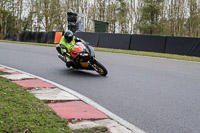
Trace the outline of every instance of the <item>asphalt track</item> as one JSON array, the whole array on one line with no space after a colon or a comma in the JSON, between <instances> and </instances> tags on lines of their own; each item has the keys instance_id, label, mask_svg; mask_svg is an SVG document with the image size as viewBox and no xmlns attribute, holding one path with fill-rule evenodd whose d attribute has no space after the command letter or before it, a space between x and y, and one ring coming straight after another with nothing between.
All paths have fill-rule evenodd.
<instances>
[{"instance_id":1,"label":"asphalt track","mask_svg":"<svg viewBox=\"0 0 200 133\"><path fill-rule=\"evenodd\" d=\"M105 65L109 72L107 77L103 77L92 71L82 71L70 69L67 69L62 61L57 58L57 53L55 48L49 47L4 43L0 42L0 64L9 66L47 79L53 81L70 88L86 96L125 120L145 131L149 133L199 133L200 129L200 63L149 57L120 54L100 52L96 52L97 59Z\"/></svg>"}]
</instances>

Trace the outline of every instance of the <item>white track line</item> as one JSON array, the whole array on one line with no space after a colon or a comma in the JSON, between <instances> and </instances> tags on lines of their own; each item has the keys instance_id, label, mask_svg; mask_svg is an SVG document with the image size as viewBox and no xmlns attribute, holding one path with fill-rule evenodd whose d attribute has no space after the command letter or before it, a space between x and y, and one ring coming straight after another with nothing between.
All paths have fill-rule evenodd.
<instances>
[{"instance_id":1,"label":"white track line","mask_svg":"<svg viewBox=\"0 0 200 133\"><path fill-rule=\"evenodd\" d=\"M43 78L26 72L10 67L6 66L0 64L0 66L10 69L23 73L42 80L52 84L65 91L77 97L86 103L94 107L105 114L112 119L116 121L120 124L129 129L135 133L147 133L145 132L134 125L124 120L118 116L114 114L108 110L98 104L92 100L71 89L70 89L59 84L49 80Z\"/></svg>"}]
</instances>

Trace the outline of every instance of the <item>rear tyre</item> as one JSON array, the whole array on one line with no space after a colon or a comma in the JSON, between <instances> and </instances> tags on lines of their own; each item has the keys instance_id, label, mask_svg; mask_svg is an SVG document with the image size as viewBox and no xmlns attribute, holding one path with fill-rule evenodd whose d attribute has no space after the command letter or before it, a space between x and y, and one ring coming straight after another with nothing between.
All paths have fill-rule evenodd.
<instances>
[{"instance_id":1,"label":"rear tyre","mask_svg":"<svg viewBox=\"0 0 200 133\"><path fill-rule=\"evenodd\" d=\"M100 74L102 76L106 76L108 72L107 71L107 70L100 62L96 61L95 62L93 65L93 67L94 67L96 72Z\"/></svg>"}]
</instances>

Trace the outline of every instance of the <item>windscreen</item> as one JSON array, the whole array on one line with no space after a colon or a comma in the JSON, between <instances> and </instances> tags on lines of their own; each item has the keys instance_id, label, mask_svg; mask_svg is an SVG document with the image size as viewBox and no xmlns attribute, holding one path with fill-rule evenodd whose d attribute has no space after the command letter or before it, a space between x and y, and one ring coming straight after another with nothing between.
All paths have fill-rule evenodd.
<instances>
[{"instance_id":1,"label":"windscreen","mask_svg":"<svg viewBox=\"0 0 200 133\"><path fill-rule=\"evenodd\" d=\"M89 53L89 52L85 45L81 42L77 42L76 44L77 46L81 46L85 51Z\"/></svg>"}]
</instances>

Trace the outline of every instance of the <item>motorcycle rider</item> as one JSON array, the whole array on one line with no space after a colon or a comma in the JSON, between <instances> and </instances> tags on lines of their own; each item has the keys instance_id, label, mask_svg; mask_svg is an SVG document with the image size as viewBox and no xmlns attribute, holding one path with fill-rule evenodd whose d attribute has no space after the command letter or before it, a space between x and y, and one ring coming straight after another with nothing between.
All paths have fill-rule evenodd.
<instances>
[{"instance_id":1,"label":"motorcycle rider","mask_svg":"<svg viewBox=\"0 0 200 133\"><path fill-rule=\"evenodd\" d=\"M68 30L67 30L62 37L59 44L56 45L56 48L59 54L57 55L64 60L66 62L66 66L69 67L72 65L72 61L71 57L72 58L70 54L71 51L74 47L77 42L81 42L86 45L85 41L79 38L75 37L72 31Z\"/></svg>"}]
</instances>

